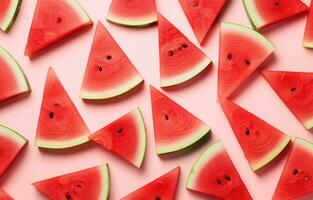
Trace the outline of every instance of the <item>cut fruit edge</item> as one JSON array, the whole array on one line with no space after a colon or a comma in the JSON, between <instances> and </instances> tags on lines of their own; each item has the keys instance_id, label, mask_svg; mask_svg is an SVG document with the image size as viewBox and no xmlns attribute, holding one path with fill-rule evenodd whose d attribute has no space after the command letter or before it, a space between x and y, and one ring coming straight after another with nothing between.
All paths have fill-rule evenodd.
<instances>
[{"instance_id":1,"label":"cut fruit edge","mask_svg":"<svg viewBox=\"0 0 313 200\"><path fill-rule=\"evenodd\" d=\"M0 132L5 134L5 135L9 137L14 141L23 146L27 144L28 142L28 140L21 135L15 131L5 126L1 125L0 126Z\"/></svg>"},{"instance_id":2,"label":"cut fruit edge","mask_svg":"<svg viewBox=\"0 0 313 200\"><path fill-rule=\"evenodd\" d=\"M144 19L125 19L115 16L111 15L113 14L108 14L106 18L109 22L119 25L127 26L132 27L143 27L151 25L157 22L157 16L156 14L152 16L147 17Z\"/></svg>"},{"instance_id":3,"label":"cut fruit edge","mask_svg":"<svg viewBox=\"0 0 313 200\"><path fill-rule=\"evenodd\" d=\"M68 1L69 4L71 4L71 8L72 7L79 13L81 18L84 21L82 22L93 24L93 23L90 17L87 12L81 4L76 0L71 0L73 1Z\"/></svg>"},{"instance_id":4,"label":"cut fruit edge","mask_svg":"<svg viewBox=\"0 0 313 200\"><path fill-rule=\"evenodd\" d=\"M0 27L2 31L8 33L13 25L18 15L22 2L22 0L14 0L11 2L12 4L6 17L6 18L3 22Z\"/></svg>"},{"instance_id":5,"label":"cut fruit edge","mask_svg":"<svg viewBox=\"0 0 313 200\"><path fill-rule=\"evenodd\" d=\"M54 149L63 149L73 147L80 145L89 141L89 132L88 132L79 137L72 139L62 141L52 140L54 141L41 139L36 138L35 145L36 146L41 148Z\"/></svg>"}]
</instances>

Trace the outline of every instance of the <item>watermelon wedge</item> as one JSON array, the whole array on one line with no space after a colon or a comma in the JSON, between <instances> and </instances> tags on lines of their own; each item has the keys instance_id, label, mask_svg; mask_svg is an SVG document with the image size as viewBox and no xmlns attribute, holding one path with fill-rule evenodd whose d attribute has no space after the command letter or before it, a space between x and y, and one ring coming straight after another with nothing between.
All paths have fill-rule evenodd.
<instances>
[{"instance_id":1,"label":"watermelon wedge","mask_svg":"<svg viewBox=\"0 0 313 200\"><path fill-rule=\"evenodd\" d=\"M0 169L0 177L1 177L13 162L19 154L23 148L27 145L28 141L28 140L13 130L7 127L0 125L0 164L1 162Z\"/></svg>"},{"instance_id":2,"label":"watermelon wedge","mask_svg":"<svg viewBox=\"0 0 313 200\"><path fill-rule=\"evenodd\" d=\"M243 0L246 12L253 27L258 30L266 28L273 25L290 18L291 18L306 12L310 9L300 0Z\"/></svg>"},{"instance_id":3,"label":"watermelon wedge","mask_svg":"<svg viewBox=\"0 0 313 200\"><path fill-rule=\"evenodd\" d=\"M189 22L199 43L202 45L208 33L214 22L223 8L225 4L226 0L204 0L200 1L188 0L179 0L180 3Z\"/></svg>"},{"instance_id":4,"label":"watermelon wedge","mask_svg":"<svg viewBox=\"0 0 313 200\"><path fill-rule=\"evenodd\" d=\"M0 29L5 32L9 32L10 29L14 23L16 19L19 12L20 7L22 2L22 0L1 0L0 9Z\"/></svg>"},{"instance_id":5,"label":"watermelon wedge","mask_svg":"<svg viewBox=\"0 0 313 200\"><path fill-rule=\"evenodd\" d=\"M151 97L152 113L153 113L154 131L156 144L156 148L157 154L162 154L171 153L188 147L198 141L206 135L210 133L210 128L203 122L195 116L175 102L152 86L150 86Z\"/></svg>"},{"instance_id":6,"label":"watermelon wedge","mask_svg":"<svg viewBox=\"0 0 313 200\"><path fill-rule=\"evenodd\" d=\"M123 158L132 164L139 168L140 168L144 158L146 146L146 133L144 121L140 109L136 108L108 125L90 136L89 135L90 140L97 143L106 149L119 156Z\"/></svg>"},{"instance_id":7,"label":"watermelon wedge","mask_svg":"<svg viewBox=\"0 0 313 200\"><path fill-rule=\"evenodd\" d=\"M187 189L195 191L214 197L218 199L229 200L252 200L252 199L246 187L223 146L222 141L218 141L211 145L198 159L193 166L189 174L186 185Z\"/></svg>"},{"instance_id":8,"label":"watermelon wedge","mask_svg":"<svg viewBox=\"0 0 313 200\"><path fill-rule=\"evenodd\" d=\"M15 59L11 56L9 52L2 47L0 45L0 102L2 102L12 98L18 96L28 93L31 91L28 81L22 69Z\"/></svg>"},{"instance_id":9,"label":"watermelon wedge","mask_svg":"<svg viewBox=\"0 0 313 200\"><path fill-rule=\"evenodd\" d=\"M303 46L309 48L313 48L313 1L311 1L310 12L308 16L306 26L303 42Z\"/></svg>"},{"instance_id":10,"label":"watermelon wedge","mask_svg":"<svg viewBox=\"0 0 313 200\"><path fill-rule=\"evenodd\" d=\"M150 200L174 200L175 198L180 171L180 167L178 167L164 175L149 183L130 194L120 200Z\"/></svg>"},{"instance_id":11,"label":"watermelon wedge","mask_svg":"<svg viewBox=\"0 0 313 200\"><path fill-rule=\"evenodd\" d=\"M290 141L290 137L286 135L277 129L261 119L239 106L232 102L226 99L221 98L220 103L229 122L235 134L237 139L241 146L246 158L248 161L253 171L255 171L267 165L274 159L286 148Z\"/></svg>"},{"instance_id":12,"label":"watermelon wedge","mask_svg":"<svg viewBox=\"0 0 313 200\"><path fill-rule=\"evenodd\" d=\"M232 23L221 23L220 38L219 62L218 75L218 96L226 98L230 96L249 78L252 74L273 52L274 48L271 42L266 38L257 32L247 27L240 25Z\"/></svg>"},{"instance_id":13,"label":"watermelon wedge","mask_svg":"<svg viewBox=\"0 0 313 200\"><path fill-rule=\"evenodd\" d=\"M275 200L291 200L313 193L313 143L304 139L300 138L296 138L293 145L287 161L279 181L274 195L272 199Z\"/></svg>"},{"instance_id":14,"label":"watermelon wedge","mask_svg":"<svg viewBox=\"0 0 313 200\"><path fill-rule=\"evenodd\" d=\"M313 128L313 73L305 72L298 72L276 71L263 71L262 73L265 78L277 94L290 110L302 124L308 130Z\"/></svg>"},{"instance_id":15,"label":"watermelon wedge","mask_svg":"<svg viewBox=\"0 0 313 200\"><path fill-rule=\"evenodd\" d=\"M91 26L93 24L88 15L78 2L79 1L73 0L38 0L35 12L29 34L28 39L27 45L25 51L26 56L32 57L40 52L45 49L84 29Z\"/></svg>"},{"instance_id":16,"label":"watermelon wedge","mask_svg":"<svg viewBox=\"0 0 313 200\"><path fill-rule=\"evenodd\" d=\"M85 99L94 100L106 99L120 95L130 90L139 84L143 81L143 79L134 66L107 30L99 20L97 27L94 39L89 57L89 59L82 86L81 91L81 98Z\"/></svg>"},{"instance_id":17,"label":"watermelon wedge","mask_svg":"<svg viewBox=\"0 0 313 200\"><path fill-rule=\"evenodd\" d=\"M158 25L159 43L160 65L160 69L161 87L167 87L176 85L184 82L194 77L201 72L210 65L211 61L201 50L197 47L172 24L160 14L158 16Z\"/></svg>"},{"instance_id":18,"label":"watermelon wedge","mask_svg":"<svg viewBox=\"0 0 313 200\"><path fill-rule=\"evenodd\" d=\"M0 188L0 200L13 200L13 198L8 195L4 190Z\"/></svg>"},{"instance_id":19,"label":"watermelon wedge","mask_svg":"<svg viewBox=\"0 0 313 200\"><path fill-rule=\"evenodd\" d=\"M36 140L35 145L42 148L55 149L59 149L71 147L76 146L89 141L88 137L90 133L86 125L75 106L66 92L64 88L52 68L49 68L43 96L40 114L38 122Z\"/></svg>"},{"instance_id":20,"label":"watermelon wedge","mask_svg":"<svg viewBox=\"0 0 313 200\"><path fill-rule=\"evenodd\" d=\"M108 164L100 166L91 168L68 174L52 178L38 182L32 184L36 189L47 197L52 200L107 200L109 195L109 188L110 182Z\"/></svg>"},{"instance_id":21,"label":"watermelon wedge","mask_svg":"<svg viewBox=\"0 0 313 200\"><path fill-rule=\"evenodd\" d=\"M130 0L132 1L126 0L112 0L110 8L107 16L107 20L110 22L121 25L133 27L143 27L148 26L156 22L157 20L157 14L156 9L155 0Z\"/></svg>"}]
</instances>

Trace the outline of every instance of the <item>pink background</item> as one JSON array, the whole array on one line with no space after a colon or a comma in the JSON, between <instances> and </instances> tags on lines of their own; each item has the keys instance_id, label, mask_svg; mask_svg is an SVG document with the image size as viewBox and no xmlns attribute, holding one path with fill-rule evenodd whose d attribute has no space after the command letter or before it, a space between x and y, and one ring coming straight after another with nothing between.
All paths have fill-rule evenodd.
<instances>
[{"instance_id":1,"label":"pink background","mask_svg":"<svg viewBox=\"0 0 313 200\"><path fill-rule=\"evenodd\" d=\"M35 0L24 1L19 15L10 34L0 33L0 43L10 51L18 60L28 75L33 91L29 97L23 99L0 108L0 123L15 129L29 139L30 143L17 160L0 180L0 185L10 193L15 199L45 199L29 184L36 181L98 165L108 162L110 166L111 180L111 194L110 199L118 199L177 166L181 166L182 172L176 199L184 200L197 199L208 199L204 196L185 190L185 181L191 167L195 160L205 148L217 138L222 140L232 159L254 199L259 200L270 199L273 193L286 159L286 153L268 167L258 173L252 172L226 119L216 101L218 50L218 24L214 26L203 49L213 60L214 65L189 84L178 89L165 92L172 98L185 107L212 127L214 137L207 141L198 148L182 155L178 155L165 158L158 157L155 152L152 119L148 84L159 85L159 71L157 27L142 29L130 29L109 24L104 20L111 1L99 0L80 0L95 23L99 20L103 22L146 80L145 85L123 97L98 105L84 103L78 96L94 32L95 26L50 50L34 60L30 60L23 55L29 29L35 7ZM91 131L96 131L108 123L137 106L141 107L146 122L148 138L148 143L146 155L142 168L138 169L130 165L96 145L87 144L77 148L59 152L41 151L33 145L47 69L52 65L88 125ZM255 75L240 91L235 100L236 102L293 137L298 136L313 140L312 134L304 129L260 75ZM275 57L267 63L266 68L302 71L312 71L313 63L312 52L301 47L306 18L303 16L268 30L265 34L276 46ZM177 0L157 0L158 10L173 23L197 45L196 39ZM218 21L226 21L235 22L250 26L241 1L237 0L231 0Z\"/></svg>"}]
</instances>

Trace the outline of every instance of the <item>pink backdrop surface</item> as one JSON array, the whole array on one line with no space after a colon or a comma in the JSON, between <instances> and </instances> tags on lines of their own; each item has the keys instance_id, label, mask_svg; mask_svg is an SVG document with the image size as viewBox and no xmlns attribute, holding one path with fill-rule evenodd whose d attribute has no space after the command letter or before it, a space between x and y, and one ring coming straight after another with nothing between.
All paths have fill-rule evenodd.
<instances>
[{"instance_id":1,"label":"pink backdrop surface","mask_svg":"<svg viewBox=\"0 0 313 200\"><path fill-rule=\"evenodd\" d=\"M86 104L79 97L79 92L95 29L95 26L48 51L35 59L30 60L23 55L36 2L35 0L24 1L19 15L10 34L0 33L0 43L10 51L20 63L28 76L33 91L30 96L0 108L0 123L15 129L29 139L29 144L16 161L0 180L0 185L18 200L33 199L45 199L29 183L109 162L111 177L111 192L110 199L118 199L177 166L181 166L181 174L177 196L178 200L207 199L207 197L185 190L185 184L186 178L193 163L203 150L211 143L218 138L222 140L230 156L255 200L266 200L271 198L282 170L286 157L286 152L268 167L257 173L252 172L234 135L220 107L216 102L218 50L218 23L214 26L203 48L207 55L212 58L214 64L197 78L193 81L175 90L165 91L166 94L211 126L213 136L197 148L184 154L168 157L158 157L155 152L153 127L150 103L149 83L159 87L159 67L157 26L144 29L132 29L118 26L107 23L105 17L111 1L103 0L80 0L95 23L101 20L133 62L145 79L145 85L121 98L100 104ZM96 145L86 144L78 148L54 152L40 150L34 146L34 141L42 96L47 70L50 65L54 68L69 94L88 125L91 131L96 131L108 123L137 106L141 107L146 123L148 139L146 155L142 168L138 169L132 166ZM272 124L292 137L300 136L313 141L313 135L304 129L261 76L257 74L247 82L234 99L237 103ZM306 17L302 16L282 24L265 32L265 34L276 46L275 56L264 67L268 69L303 71L313 71L312 51L302 48L301 44L305 25ZM195 43L198 44L177 0L157 0L157 9L174 24ZM250 26L241 1L237 0L231 0L228 4L218 21L234 22ZM313 199L312 196L305 199Z\"/></svg>"}]
</instances>

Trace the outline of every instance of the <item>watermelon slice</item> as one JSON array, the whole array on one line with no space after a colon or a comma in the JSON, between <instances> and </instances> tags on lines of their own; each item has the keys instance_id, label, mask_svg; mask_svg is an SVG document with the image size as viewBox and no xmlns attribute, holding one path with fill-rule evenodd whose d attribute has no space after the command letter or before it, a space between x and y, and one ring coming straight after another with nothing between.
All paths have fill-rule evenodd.
<instances>
[{"instance_id":1,"label":"watermelon slice","mask_svg":"<svg viewBox=\"0 0 313 200\"><path fill-rule=\"evenodd\" d=\"M276 71L263 71L262 73L265 78L269 83L274 90L290 110L302 124L308 130L313 128L313 73L305 72L298 72Z\"/></svg>"},{"instance_id":2,"label":"watermelon slice","mask_svg":"<svg viewBox=\"0 0 313 200\"><path fill-rule=\"evenodd\" d=\"M218 81L218 96L227 98L233 94L237 88L243 84L251 75L273 52L274 48L270 41L260 34L247 27L240 25L232 23L221 23L220 42L219 58Z\"/></svg>"},{"instance_id":3,"label":"watermelon slice","mask_svg":"<svg viewBox=\"0 0 313 200\"><path fill-rule=\"evenodd\" d=\"M76 146L85 142L89 141L88 137L90 133L86 125L75 106L66 92L60 81L58 79L53 69L49 68L45 87L43 97L40 114L38 122L36 140L36 146L43 148L55 149L59 149L71 147Z\"/></svg>"},{"instance_id":4,"label":"watermelon slice","mask_svg":"<svg viewBox=\"0 0 313 200\"><path fill-rule=\"evenodd\" d=\"M143 81L143 79L134 66L115 41L100 21L99 20L97 27L93 43L89 57L89 59L82 86L81 93L81 98L85 99L94 100L105 99L120 95L130 90L139 84Z\"/></svg>"},{"instance_id":5,"label":"watermelon slice","mask_svg":"<svg viewBox=\"0 0 313 200\"><path fill-rule=\"evenodd\" d=\"M95 133L90 136L89 139L99 144L106 149L118 155L139 168L141 165L144 158L145 151L146 147L146 133L144 121L141 112L139 108L137 108L132 111L121 117Z\"/></svg>"},{"instance_id":6,"label":"watermelon slice","mask_svg":"<svg viewBox=\"0 0 313 200\"><path fill-rule=\"evenodd\" d=\"M1 0L0 9L0 29L5 32L9 32L10 29L14 23L19 12L20 7L22 2L22 0Z\"/></svg>"},{"instance_id":7,"label":"watermelon slice","mask_svg":"<svg viewBox=\"0 0 313 200\"><path fill-rule=\"evenodd\" d=\"M310 12L308 16L306 27L305 33L304 35L303 46L309 48L313 48L313 1L311 1Z\"/></svg>"},{"instance_id":8,"label":"watermelon slice","mask_svg":"<svg viewBox=\"0 0 313 200\"><path fill-rule=\"evenodd\" d=\"M176 191L180 172L180 167L177 167L171 171L155 180L147 184L141 188L137 190L123 198L121 200L151 200L174 200L175 198Z\"/></svg>"},{"instance_id":9,"label":"watermelon slice","mask_svg":"<svg viewBox=\"0 0 313 200\"><path fill-rule=\"evenodd\" d=\"M185 36L173 25L166 19L160 14L158 16L159 49L160 57L160 67L161 87L167 87L176 85L184 82L192 78L201 72L210 65L211 61L208 57Z\"/></svg>"},{"instance_id":10,"label":"watermelon slice","mask_svg":"<svg viewBox=\"0 0 313 200\"><path fill-rule=\"evenodd\" d=\"M157 20L157 14L156 9L155 0L130 0L132 1L126 0L112 0L110 8L107 16L107 20L110 22L121 25L133 27L142 27L150 25L156 22Z\"/></svg>"},{"instance_id":11,"label":"watermelon slice","mask_svg":"<svg viewBox=\"0 0 313 200\"><path fill-rule=\"evenodd\" d=\"M199 43L202 45L209 31L215 20L221 11L225 4L226 0L204 0L200 1L190 0L179 0L180 3L189 22L196 36Z\"/></svg>"},{"instance_id":12,"label":"watermelon slice","mask_svg":"<svg viewBox=\"0 0 313 200\"><path fill-rule=\"evenodd\" d=\"M108 164L100 166L91 168L68 174L56 177L38 182L33 183L33 186L39 191L50 199L53 200L107 200L109 193L109 187L110 181L109 175Z\"/></svg>"},{"instance_id":13,"label":"watermelon slice","mask_svg":"<svg viewBox=\"0 0 313 200\"><path fill-rule=\"evenodd\" d=\"M220 103L237 138L251 167L254 171L259 169L270 163L274 159L286 148L290 141L290 137L286 135L277 129L256 116L230 101L226 99L221 98Z\"/></svg>"},{"instance_id":14,"label":"watermelon slice","mask_svg":"<svg viewBox=\"0 0 313 200\"><path fill-rule=\"evenodd\" d=\"M154 131L156 144L156 148L157 154L164 154L174 152L185 148L190 146L198 141L206 135L210 133L210 128L203 122L188 111L182 107L165 95L150 85L151 99L152 108L154 127Z\"/></svg>"},{"instance_id":15,"label":"watermelon slice","mask_svg":"<svg viewBox=\"0 0 313 200\"><path fill-rule=\"evenodd\" d=\"M273 200L291 200L313 193L313 143L301 138L296 138L293 145L291 152L289 154L288 159L279 181L274 195Z\"/></svg>"},{"instance_id":16,"label":"watermelon slice","mask_svg":"<svg viewBox=\"0 0 313 200\"><path fill-rule=\"evenodd\" d=\"M88 15L78 2L75 0L38 0L30 31L29 33L27 45L25 51L25 55L31 57L37 54L43 50L51 46L81 30L91 26L93 24Z\"/></svg>"},{"instance_id":17,"label":"watermelon slice","mask_svg":"<svg viewBox=\"0 0 313 200\"><path fill-rule=\"evenodd\" d=\"M308 7L300 0L243 0L246 12L253 27L258 30L266 28L280 22L308 11Z\"/></svg>"},{"instance_id":18,"label":"watermelon slice","mask_svg":"<svg viewBox=\"0 0 313 200\"><path fill-rule=\"evenodd\" d=\"M27 145L28 141L23 137L19 134L13 130L4 126L0 125L0 164L1 162L0 169L0 177L3 175L8 168L13 162L24 147Z\"/></svg>"},{"instance_id":19,"label":"watermelon slice","mask_svg":"<svg viewBox=\"0 0 313 200\"><path fill-rule=\"evenodd\" d=\"M252 199L246 187L237 171L223 146L222 142L218 141L210 146L198 159L193 166L189 174L187 181L186 187L191 190L199 192L216 198L226 200L252 200Z\"/></svg>"},{"instance_id":20,"label":"watermelon slice","mask_svg":"<svg viewBox=\"0 0 313 200\"><path fill-rule=\"evenodd\" d=\"M0 46L0 102L2 102L14 97L22 95L30 92L31 90L27 79L22 69L15 59L10 55L10 53Z\"/></svg>"},{"instance_id":21,"label":"watermelon slice","mask_svg":"<svg viewBox=\"0 0 313 200\"><path fill-rule=\"evenodd\" d=\"M8 195L4 190L0 188L0 200L13 200L13 198Z\"/></svg>"}]
</instances>

